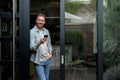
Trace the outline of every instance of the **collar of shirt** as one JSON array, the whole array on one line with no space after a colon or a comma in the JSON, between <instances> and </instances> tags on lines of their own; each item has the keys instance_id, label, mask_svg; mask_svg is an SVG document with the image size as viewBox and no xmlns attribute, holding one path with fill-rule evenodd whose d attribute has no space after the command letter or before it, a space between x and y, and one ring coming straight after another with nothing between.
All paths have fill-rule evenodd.
<instances>
[{"instance_id":1,"label":"collar of shirt","mask_svg":"<svg viewBox=\"0 0 120 80\"><path fill-rule=\"evenodd\" d=\"M36 32L39 32L40 31L35 24L34 28L35 27ZM40 30L44 31L45 28L44 27Z\"/></svg>"}]
</instances>

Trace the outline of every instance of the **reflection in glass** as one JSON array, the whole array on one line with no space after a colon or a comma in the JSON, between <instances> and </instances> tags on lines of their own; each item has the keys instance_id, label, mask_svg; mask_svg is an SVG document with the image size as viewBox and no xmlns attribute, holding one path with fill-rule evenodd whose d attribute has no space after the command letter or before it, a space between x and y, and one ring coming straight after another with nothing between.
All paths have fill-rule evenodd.
<instances>
[{"instance_id":1,"label":"reflection in glass","mask_svg":"<svg viewBox=\"0 0 120 80\"><path fill-rule=\"evenodd\" d=\"M12 48L13 48L12 44L14 43L6 41L5 41L1 41L3 42L0 42L0 60L12 60L13 58L13 53ZM18 60L19 59L18 55L19 57L18 52L19 49L18 48L18 43L16 43L16 47L15 51L16 49L15 59Z\"/></svg>"},{"instance_id":2,"label":"reflection in glass","mask_svg":"<svg viewBox=\"0 0 120 80\"><path fill-rule=\"evenodd\" d=\"M14 52L13 49L13 18L12 20L13 16L13 0L0 0L0 80L14 80L14 76L15 78L15 80L19 80L18 79L19 74L18 76L19 71L18 73L19 69L17 61L18 63L18 41L16 40L17 43L14 44L16 45L14 51L15 49L15 57L14 59L13 52ZM15 35L19 35L16 33L19 32L18 29L18 18L16 18L15 23L16 24L15 27L16 30ZM15 8L16 6L15 10L16 9L15 11L17 14L18 10L18 6L19 8L18 1L19 0L15 0ZM13 62L15 61L15 66L13 66L14 63ZM13 74L14 72L15 70L15 75Z\"/></svg>"},{"instance_id":3,"label":"reflection in glass","mask_svg":"<svg viewBox=\"0 0 120 80\"><path fill-rule=\"evenodd\" d=\"M11 42L3 41L5 42L1 42L1 60L12 60L12 42Z\"/></svg>"},{"instance_id":4,"label":"reflection in glass","mask_svg":"<svg viewBox=\"0 0 120 80\"><path fill-rule=\"evenodd\" d=\"M13 0L1 0L0 3L1 1L0 6L0 13L4 13L3 14L5 13L10 14L8 13L12 13L13 8L12 10L13 6ZM15 0L16 13L17 12L19 12L19 0Z\"/></svg>"},{"instance_id":5,"label":"reflection in glass","mask_svg":"<svg viewBox=\"0 0 120 80\"><path fill-rule=\"evenodd\" d=\"M103 61L104 63L104 67L103 71L104 70L103 74L104 80L119 80L120 78L120 72L119 74L120 70L120 25L119 27L120 23L119 21L120 21L119 13L120 15L120 1L118 0L119 1L115 0L116 1L110 0L103 0L104 2L103 7L104 5L104 11L103 15L104 13L103 21L104 19L103 24L104 22L103 26L104 24L103 35L104 33L103 38L104 36L103 45L103 53L104 57Z\"/></svg>"},{"instance_id":6,"label":"reflection in glass","mask_svg":"<svg viewBox=\"0 0 120 80\"><path fill-rule=\"evenodd\" d=\"M4 18L0 18L0 27L1 31L0 29L1 33L1 37L6 37L14 35L13 34L13 23L12 18L6 18L8 17ZM19 24L18 23L19 19L17 18L15 22L16 26L16 33L15 33L18 37L19 30L18 26Z\"/></svg>"},{"instance_id":7,"label":"reflection in glass","mask_svg":"<svg viewBox=\"0 0 120 80\"><path fill-rule=\"evenodd\" d=\"M1 68L0 72L0 76L3 76L1 77L0 77L1 79L0 80L9 80L14 78L12 78L13 76L13 55L12 46L12 42L5 41L1 41L3 42L0 42L0 70ZM17 79L19 75L18 74L19 69L18 65L19 67L18 62L18 46L17 45L19 44L16 44L16 50L15 48L16 52L15 57L16 55L15 59L16 65L15 63L16 67L15 65L16 77L15 75L16 79Z\"/></svg>"},{"instance_id":8,"label":"reflection in glass","mask_svg":"<svg viewBox=\"0 0 120 80\"><path fill-rule=\"evenodd\" d=\"M1 31L1 36L12 36L12 19L6 18L1 18L1 25L0 23Z\"/></svg>"},{"instance_id":9,"label":"reflection in glass","mask_svg":"<svg viewBox=\"0 0 120 80\"><path fill-rule=\"evenodd\" d=\"M67 62L66 63L66 80L75 80L79 79L84 80L96 80L96 57L97 53L96 42L96 9L96 1L94 0L89 1L89 2L82 0L65 0L65 34L65 47L66 47L68 51L71 50L70 52L65 51L65 55L66 57L70 57L71 54L71 56L70 60ZM71 46L71 48L68 48L68 46Z\"/></svg>"},{"instance_id":10,"label":"reflection in glass","mask_svg":"<svg viewBox=\"0 0 120 80\"><path fill-rule=\"evenodd\" d=\"M7 65L9 64L1 66L0 66L2 70L1 73L1 80L7 80L12 79L12 73L13 75L12 70L13 72L12 64Z\"/></svg>"}]
</instances>

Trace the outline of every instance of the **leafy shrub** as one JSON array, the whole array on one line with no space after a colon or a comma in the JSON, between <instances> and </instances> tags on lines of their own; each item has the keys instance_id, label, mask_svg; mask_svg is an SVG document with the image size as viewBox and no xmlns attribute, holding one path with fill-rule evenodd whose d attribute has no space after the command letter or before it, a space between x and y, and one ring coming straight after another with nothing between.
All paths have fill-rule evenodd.
<instances>
[{"instance_id":1,"label":"leafy shrub","mask_svg":"<svg viewBox=\"0 0 120 80\"><path fill-rule=\"evenodd\" d=\"M109 68L113 66L117 66L120 62L120 48L119 50L120 46L118 42L119 41L113 40L107 40L106 41L105 40L103 45L104 59L104 69L105 71L108 67Z\"/></svg>"},{"instance_id":2,"label":"leafy shrub","mask_svg":"<svg viewBox=\"0 0 120 80\"><path fill-rule=\"evenodd\" d=\"M107 70L104 74L104 80L120 80L120 65L116 66L115 66L108 69Z\"/></svg>"}]
</instances>

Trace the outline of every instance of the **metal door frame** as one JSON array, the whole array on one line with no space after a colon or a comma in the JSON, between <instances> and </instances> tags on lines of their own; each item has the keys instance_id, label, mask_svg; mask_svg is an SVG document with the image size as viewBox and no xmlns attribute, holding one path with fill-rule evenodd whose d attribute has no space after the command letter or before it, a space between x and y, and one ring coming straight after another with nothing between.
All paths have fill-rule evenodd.
<instances>
[{"instance_id":1,"label":"metal door frame","mask_svg":"<svg viewBox=\"0 0 120 80\"><path fill-rule=\"evenodd\" d=\"M64 8L64 0L60 0L60 80L65 80L65 36L64 38L65 30L65 19L64 21L65 17L65 15L64 11L65 13Z\"/></svg>"},{"instance_id":2,"label":"metal door frame","mask_svg":"<svg viewBox=\"0 0 120 80\"><path fill-rule=\"evenodd\" d=\"M19 0L19 12L17 16L19 17L19 37L18 39L20 44L19 45L19 54L20 58L19 63L20 69L19 67L20 73L20 80L29 80L30 76L29 73L30 75L29 66L30 68L29 63L29 54L30 56L29 51L29 27L30 23L29 25L30 15L30 0ZM98 51L97 62L98 63L100 64L97 64L97 80L103 80L103 53L102 55L103 48L102 50L103 46L103 19L102 21L103 17L103 0L97 0L97 47ZM61 25L60 30L60 54L61 52L60 57L60 78L61 80L65 80L65 44L64 39L65 41L64 36L65 29L64 18L65 18L64 13L64 0L60 0L60 27ZM2 14L0 14L0 17L8 16L12 16L8 14L7 16ZM4 40L5 39L0 37L0 41ZM8 38L9 41L11 41L11 38Z\"/></svg>"},{"instance_id":3,"label":"metal door frame","mask_svg":"<svg viewBox=\"0 0 120 80\"><path fill-rule=\"evenodd\" d=\"M97 58L97 80L103 80L103 0L97 0L97 6L96 4L97 8L97 53L98 51L97 55L98 53Z\"/></svg>"},{"instance_id":4,"label":"metal door frame","mask_svg":"<svg viewBox=\"0 0 120 80\"><path fill-rule=\"evenodd\" d=\"M30 23L30 20L29 22L30 18L30 0L19 0L19 60L20 58L19 63L20 69L19 67L20 75L20 80L29 80L30 78L30 72L29 67L30 69L30 63L29 65L30 61L29 59L30 55L29 47L30 33L29 35L30 31L30 25L29 27Z\"/></svg>"},{"instance_id":5,"label":"metal door frame","mask_svg":"<svg viewBox=\"0 0 120 80\"><path fill-rule=\"evenodd\" d=\"M30 8L30 1L28 0L19 0L20 2L20 11L19 15L20 23L19 21L20 25L20 31L19 35L20 33L19 39L20 47L19 45L20 49L19 49L20 51L19 55L20 57L20 78L21 76L20 80L29 80L29 71L30 73L29 68L29 24ZM99 80L103 80L103 55L102 53L103 49L102 51L103 44L102 46L103 42L103 15L102 10L103 12L103 1L101 0L97 0L97 47L98 51L97 62L98 63L100 64L97 64L97 78L95 79ZM65 80L65 41L64 43L65 39L64 36L65 30L65 26L64 17L65 19L64 10L64 0L60 0L60 27L61 25L60 30L60 44L61 42L60 47L60 80Z\"/></svg>"},{"instance_id":6,"label":"metal door frame","mask_svg":"<svg viewBox=\"0 0 120 80\"><path fill-rule=\"evenodd\" d=\"M96 17L97 15L97 53L98 51L97 55L98 53L97 58L97 63L96 61L97 65L96 69L97 67L97 71L96 76L97 74L96 79L99 80L103 80L103 0L96 0L97 13ZM60 47L60 60L61 58L60 63L60 78L61 80L65 80L65 41L64 43L65 39L64 35L65 33L65 19L64 21L65 16L64 11L65 13L64 8L65 8L64 5L64 0L60 0L60 27L61 25L60 30L60 44L61 42Z\"/></svg>"}]
</instances>

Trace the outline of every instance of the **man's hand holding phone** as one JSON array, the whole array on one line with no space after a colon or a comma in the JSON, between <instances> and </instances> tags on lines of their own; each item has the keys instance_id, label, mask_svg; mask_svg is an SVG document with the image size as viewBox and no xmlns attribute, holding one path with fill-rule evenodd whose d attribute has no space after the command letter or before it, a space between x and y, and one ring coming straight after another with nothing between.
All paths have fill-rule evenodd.
<instances>
[{"instance_id":1,"label":"man's hand holding phone","mask_svg":"<svg viewBox=\"0 0 120 80\"><path fill-rule=\"evenodd\" d=\"M44 35L44 38L41 38L40 41L41 43L45 43L43 42L47 41L47 39L48 35Z\"/></svg>"},{"instance_id":2,"label":"man's hand holding phone","mask_svg":"<svg viewBox=\"0 0 120 80\"><path fill-rule=\"evenodd\" d=\"M41 38L40 41L41 45L42 44L47 40L45 38Z\"/></svg>"},{"instance_id":3,"label":"man's hand holding phone","mask_svg":"<svg viewBox=\"0 0 120 80\"><path fill-rule=\"evenodd\" d=\"M44 35L44 38L41 38L39 42L38 41L37 46L40 46L38 45L43 44L46 40L47 42L47 39L48 35Z\"/></svg>"}]
</instances>

